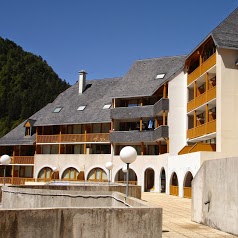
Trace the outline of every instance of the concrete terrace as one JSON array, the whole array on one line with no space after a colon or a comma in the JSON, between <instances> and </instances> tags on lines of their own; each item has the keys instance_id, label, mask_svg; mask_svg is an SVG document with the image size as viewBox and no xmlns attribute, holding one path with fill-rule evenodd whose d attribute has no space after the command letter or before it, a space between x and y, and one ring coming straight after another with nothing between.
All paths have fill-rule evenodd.
<instances>
[{"instance_id":1,"label":"concrete terrace","mask_svg":"<svg viewBox=\"0 0 238 238\"><path fill-rule=\"evenodd\" d=\"M226 237L224 238L236 237L236 236L214 229L201 224L196 223L191 221L191 199L182 198L174 196L158 193L142 193L142 199L151 203L155 205L160 205L163 209L163 220L162 231L163 229L162 237L165 238L221 238Z\"/></svg>"}]
</instances>

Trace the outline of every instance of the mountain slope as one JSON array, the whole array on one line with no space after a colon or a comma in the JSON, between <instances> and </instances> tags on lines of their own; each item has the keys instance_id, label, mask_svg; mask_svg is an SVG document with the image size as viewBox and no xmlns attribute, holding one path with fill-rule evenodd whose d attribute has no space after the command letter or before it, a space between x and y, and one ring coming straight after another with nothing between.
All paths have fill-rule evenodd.
<instances>
[{"instance_id":1,"label":"mountain slope","mask_svg":"<svg viewBox=\"0 0 238 238\"><path fill-rule=\"evenodd\" d=\"M7 133L21 122L43 107L48 103L53 101L57 96L58 94L67 89L70 85L60 79L50 66L42 58L31 53L25 52L22 48L11 41L0 37L0 137Z\"/></svg>"}]
</instances>

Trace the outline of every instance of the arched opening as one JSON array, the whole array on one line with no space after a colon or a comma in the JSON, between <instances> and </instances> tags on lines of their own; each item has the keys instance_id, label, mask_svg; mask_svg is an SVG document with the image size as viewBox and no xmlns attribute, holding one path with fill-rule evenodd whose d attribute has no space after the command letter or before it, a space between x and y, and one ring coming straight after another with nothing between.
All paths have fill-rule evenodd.
<instances>
[{"instance_id":1,"label":"arched opening","mask_svg":"<svg viewBox=\"0 0 238 238\"><path fill-rule=\"evenodd\" d=\"M116 174L115 177L115 182L118 183L126 183L126 173L123 172L121 168ZM137 185L137 176L133 169L129 168L129 184Z\"/></svg>"},{"instance_id":2,"label":"arched opening","mask_svg":"<svg viewBox=\"0 0 238 238\"><path fill-rule=\"evenodd\" d=\"M149 169L146 169L144 176L144 191L146 192L153 191L154 189L154 170L151 168L147 168Z\"/></svg>"},{"instance_id":3,"label":"arched opening","mask_svg":"<svg viewBox=\"0 0 238 238\"><path fill-rule=\"evenodd\" d=\"M187 198L191 198L192 196L192 184L193 176L191 172L189 171L188 171L185 176L184 181L184 197Z\"/></svg>"},{"instance_id":4,"label":"arched opening","mask_svg":"<svg viewBox=\"0 0 238 238\"><path fill-rule=\"evenodd\" d=\"M65 169L62 175L62 180L64 180L73 181L78 180L79 172L78 170L72 167L68 167L70 168Z\"/></svg>"},{"instance_id":5,"label":"arched opening","mask_svg":"<svg viewBox=\"0 0 238 238\"><path fill-rule=\"evenodd\" d=\"M171 174L170 185L170 195L178 196L179 195L179 191L178 180L177 175L174 171L172 175Z\"/></svg>"},{"instance_id":6,"label":"arched opening","mask_svg":"<svg viewBox=\"0 0 238 238\"><path fill-rule=\"evenodd\" d=\"M166 191L166 175L164 167L163 169L162 167L160 176L161 184L161 193L165 193Z\"/></svg>"},{"instance_id":7,"label":"arched opening","mask_svg":"<svg viewBox=\"0 0 238 238\"><path fill-rule=\"evenodd\" d=\"M50 181L52 177L53 171L50 167L45 167L43 168L42 168L38 174L38 178L37 181Z\"/></svg>"},{"instance_id":8,"label":"arched opening","mask_svg":"<svg viewBox=\"0 0 238 238\"><path fill-rule=\"evenodd\" d=\"M87 180L89 181L100 182L104 182L108 181L107 175L105 171L103 169L99 168L95 168L91 170L88 175Z\"/></svg>"}]
</instances>

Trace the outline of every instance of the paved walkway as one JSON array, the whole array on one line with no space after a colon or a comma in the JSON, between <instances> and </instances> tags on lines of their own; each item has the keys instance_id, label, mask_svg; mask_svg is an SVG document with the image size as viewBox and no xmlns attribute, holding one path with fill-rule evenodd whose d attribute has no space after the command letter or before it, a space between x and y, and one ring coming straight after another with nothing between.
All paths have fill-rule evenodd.
<instances>
[{"instance_id":1,"label":"paved walkway","mask_svg":"<svg viewBox=\"0 0 238 238\"><path fill-rule=\"evenodd\" d=\"M191 221L191 200L189 199L158 193L142 193L142 199L151 203L161 206L163 209L163 238L169 237L170 238L208 238L206 237L213 238L221 238L223 237L228 238L233 237L237 237L220 231L197 223Z\"/></svg>"}]
</instances>

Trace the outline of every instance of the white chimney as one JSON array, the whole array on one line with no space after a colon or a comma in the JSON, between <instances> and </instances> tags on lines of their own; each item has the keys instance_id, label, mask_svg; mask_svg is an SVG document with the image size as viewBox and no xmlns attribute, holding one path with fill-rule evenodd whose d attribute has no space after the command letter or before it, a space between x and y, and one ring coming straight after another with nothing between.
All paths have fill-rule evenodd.
<instances>
[{"instance_id":1,"label":"white chimney","mask_svg":"<svg viewBox=\"0 0 238 238\"><path fill-rule=\"evenodd\" d=\"M87 72L83 70L79 71L79 94L82 94L86 86L86 76Z\"/></svg>"}]
</instances>

